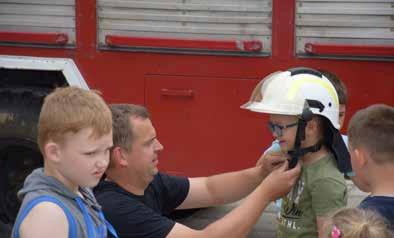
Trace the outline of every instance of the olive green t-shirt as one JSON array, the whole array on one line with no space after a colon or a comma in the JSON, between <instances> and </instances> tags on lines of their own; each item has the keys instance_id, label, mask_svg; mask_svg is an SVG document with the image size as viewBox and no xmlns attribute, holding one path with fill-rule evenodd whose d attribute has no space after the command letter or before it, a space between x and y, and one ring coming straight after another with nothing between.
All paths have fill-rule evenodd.
<instances>
[{"instance_id":1,"label":"olive green t-shirt","mask_svg":"<svg viewBox=\"0 0 394 238\"><path fill-rule=\"evenodd\" d=\"M283 199L277 234L279 238L307 238L312 237L316 238L318 235L316 221L316 216L325 216L330 215L347 204L347 186L343 175L338 170L335 159L330 153L328 155L311 164L302 166L302 170L300 178L289 194Z\"/></svg>"}]
</instances>

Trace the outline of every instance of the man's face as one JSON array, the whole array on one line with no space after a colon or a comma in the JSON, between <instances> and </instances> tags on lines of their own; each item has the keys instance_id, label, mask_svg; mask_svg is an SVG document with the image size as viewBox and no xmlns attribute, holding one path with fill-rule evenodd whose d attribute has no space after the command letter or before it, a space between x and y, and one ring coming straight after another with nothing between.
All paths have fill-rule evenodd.
<instances>
[{"instance_id":1,"label":"man's face","mask_svg":"<svg viewBox=\"0 0 394 238\"><path fill-rule=\"evenodd\" d=\"M156 137L156 132L152 124L150 119L136 118L130 118L133 125L134 140L131 145L131 150L125 153L126 158L130 172L136 175L136 179L140 180L144 184L148 184L152 181L154 177L158 172L158 153L163 150L163 147Z\"/></svg>"},{"instance_id":2,"label":"man's face","mask_svg":"<svg viewBox=\"0 0 394 238\"><path fill-rule=\"evenodd\" d=\"M344 123L346 111L346 105L342 104L340 104L339 107L339 121L340 129L342 128Z\"/></svg>"},{"instance_id":3,"label":"man's face","mask_svg":"<svg viewBox=\"0 0 394 238\"><path fill-rule=\"evenodd\" d=\"M278 140L282 151L286 152L293 149L295 141L296 132L297 130L297 126L292 126L287 128L283 128L280 133L273 132L273 135L276 140ZM292 124L297 123L298 120L296 116L280 115L274 114L270 114L269 119L271 123L280 127L285 127Z\"/></svg>"},{"instance_id":4,"label":"man's face","mask_svg":"<svg viewBox=\"0 0 394 238\"><path fill-rule=\"evenodd\" d=\"M109 163L109 151L113 144L112 139L112 132L97 139L91 138L92 128L86 128L76 133L66 133L64 140L62 142L57 144L59 160L56 165L57 172L61 176L60 180L68 187L71 189L75 189L79 186L84 187L92 187L96 186L106 169Z\"/></svg>"}]
</instances>

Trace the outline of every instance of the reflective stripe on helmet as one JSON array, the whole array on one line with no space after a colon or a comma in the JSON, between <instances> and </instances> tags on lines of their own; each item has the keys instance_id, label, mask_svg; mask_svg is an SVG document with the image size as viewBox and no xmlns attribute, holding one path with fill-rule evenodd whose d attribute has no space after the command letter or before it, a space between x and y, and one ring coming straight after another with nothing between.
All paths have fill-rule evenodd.
<instances>
[{"instance_id":1,"label":"reflective stripe on helmet","mask_svg":"<svg viewBox=\"0 0 394 238\"><path fill-rule=\"evenodd\" d=\"M316 76L310 75L303 75L302 79L295 80L293 84L291 86L287 94L287 99L292 100L295 98L296 94L301 87L306 84L315 84L325 88L330 95L332 100L332 102L336 103L336 106L339 106L339 101L334 87L327 82L320 79L316 78Z\"/></svg>"}]
</instances>

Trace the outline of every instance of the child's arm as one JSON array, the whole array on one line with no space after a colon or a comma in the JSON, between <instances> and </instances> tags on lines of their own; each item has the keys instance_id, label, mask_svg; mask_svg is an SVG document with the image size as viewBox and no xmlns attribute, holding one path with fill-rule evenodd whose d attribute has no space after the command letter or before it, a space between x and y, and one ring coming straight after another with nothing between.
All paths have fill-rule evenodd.
<instances>
[{"instance_id":1,"label":"child's arm","mask_svg":"<svg viewBox=\"0 0 394 238\"><path fill-rule=\"evenodd\" d=\"M57 205L53 203L49 202L41 202L34 207L25 218L21 224L19 231L21 238L51 238L55 237L58 238L68 238L68 234L69 230L68 223L66 216L63 210Z\"/></svg>"},{"instance_id":2,"label":"child's arm","mask_svg":"<svg viewBox=\"0 0 394 238\"><path fill-rule=\"evenodd\" d=\"M341 182L340 180L336 180L332 178L323 178L316 181L311 187L312 204L312 208L316 215L316 225L319 238L325 237L324 235L325 229L324 224L325 226L328 217L336 211L346 206L347 202L347 189L346 184Z\"/></svg>"},{"instance_id":3,"label":"child's arm","mask_svg":"<svg viewBox=\"0 0 394 238\"><path fill-rule=\"evenodd\" d=\"M329 219L327 218L329 217L321 216L317 216L316 219L317 228L318 234L318 238L325 238L326 236L326 225Z\"/></svg>"}]
</instances>

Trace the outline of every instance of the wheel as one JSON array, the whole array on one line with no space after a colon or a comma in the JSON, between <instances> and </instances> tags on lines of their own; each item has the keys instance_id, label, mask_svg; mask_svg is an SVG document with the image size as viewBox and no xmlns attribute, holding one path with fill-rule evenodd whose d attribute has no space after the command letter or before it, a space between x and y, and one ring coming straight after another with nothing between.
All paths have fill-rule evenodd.
<instances>
[{"instance_id":1,"label":"wheel","mask_svg":"<svg viewBox=\"0 0 394 238\"><path fill-rule=\"evenodd\" d=\"M43 165L43 162L41 154L36 143L37 131L37 124L40 110L42 105L43 99L47 94L46 90L30 88L6 88L0 90L0 221L9 226L0 226L0 228L9 227L14 222L21 202L17 197L17 192L23 185L24 179L34 169Z\"/></svg>"}]
</instances>

